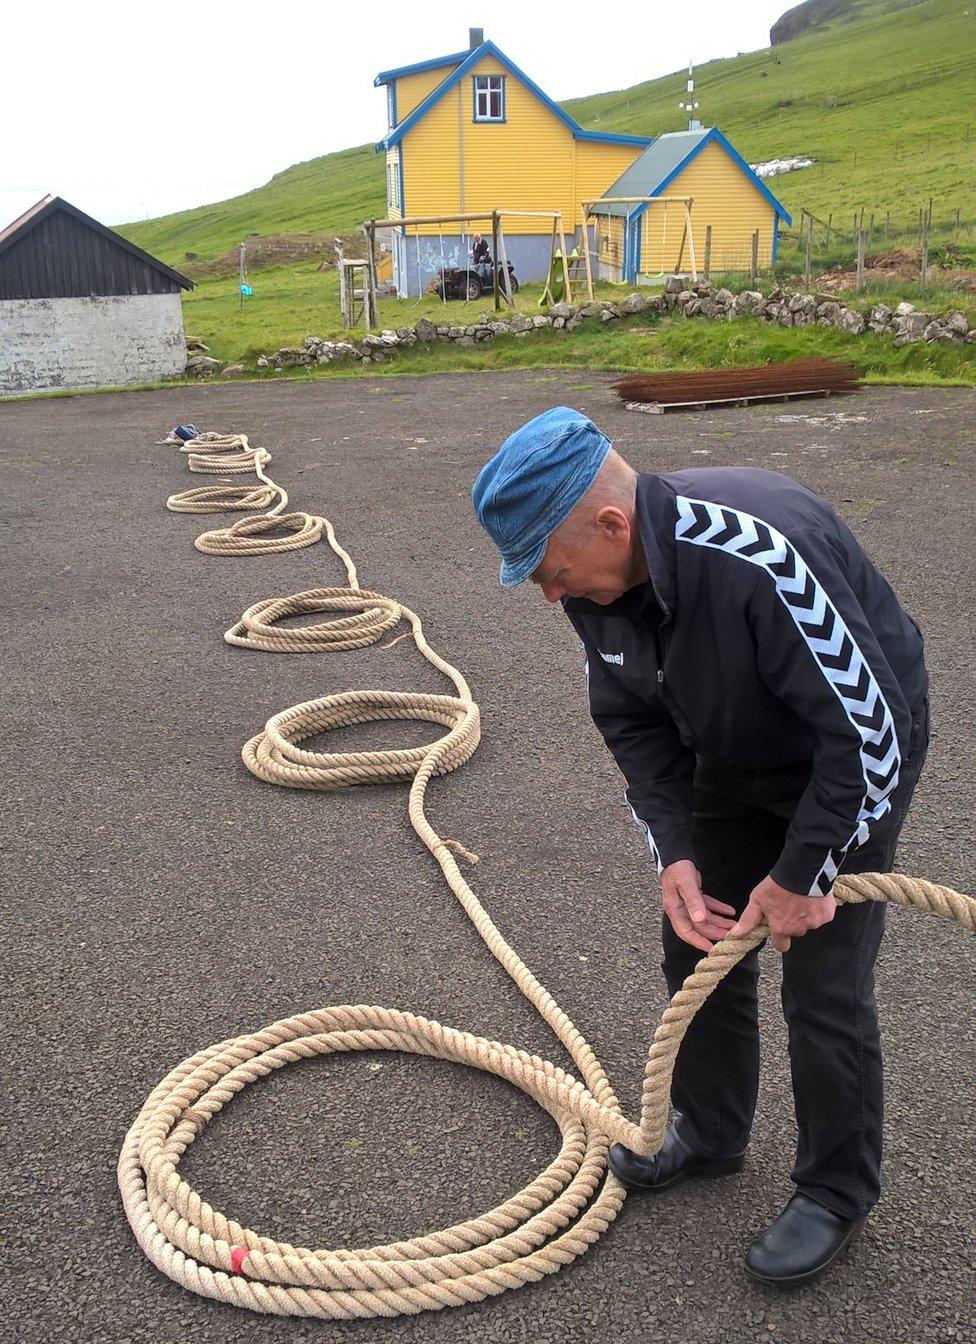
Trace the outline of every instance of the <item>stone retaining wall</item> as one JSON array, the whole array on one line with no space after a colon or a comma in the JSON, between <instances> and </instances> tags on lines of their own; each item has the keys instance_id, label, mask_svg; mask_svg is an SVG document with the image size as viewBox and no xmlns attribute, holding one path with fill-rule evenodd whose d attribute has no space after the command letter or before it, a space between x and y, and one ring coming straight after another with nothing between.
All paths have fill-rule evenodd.
<instances>
[{"instance_id":1,"label":"stone retaining wall","mask_svg":"<svg viewBox=\"0 0 976 1344\"><path fill-rule=\"evenodd\" d=\"M971 327L964 313L956 311L936 316L904 301L893 308L879 302L868 310L854 309L834 298L814 293L790 293L778 287L766 296L756 289L735 294L724 288L713 289L707 281L690 288L681 277L668 277L662 294L650 295L633 292L619 302L601 301L580 305L556 303L545 314L482 314L474 324L440 324L423 317L413 326L366 335L358 342L325 340L307 335L301 347L285 347L257 360L258 369L304 367L358 359L364 364L381 363L418 343L451 342L463 347L488 342L503 334L525 339L534 330L549 328L574 330L585 321L611 322L638 313L666 314L675 312L684 316L728 320L744 315L790 327L817 325L856 334L892 335L895 347L918 342L938 342L951 345L976 344L976 325ZM219 361L193 354L186 364L190 376L239 376L246 371L242 365L227 366L221 373Z\"/></svg>"}]
</instances>

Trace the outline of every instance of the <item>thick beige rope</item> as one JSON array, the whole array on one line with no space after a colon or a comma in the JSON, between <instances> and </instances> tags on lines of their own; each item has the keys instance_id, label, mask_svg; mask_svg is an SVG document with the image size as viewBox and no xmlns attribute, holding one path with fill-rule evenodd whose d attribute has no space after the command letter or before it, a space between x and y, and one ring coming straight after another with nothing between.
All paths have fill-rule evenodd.
<instances>
[{"instance_id":1,"label":"thick beige rope","mask_svg":"<svg viewBox=\"0 0 976 1344\"><path fill-rule=\"evenodd\" d=\"M260 484L248 487L201 487L170 495L166 505L173 512L212 512L267 509L264 514L241 519L227 528L215 529L201 534L194 542L197 549L207 554L222 556L262 555L303 548L318 541L328 520L301 512L283 513L288 503L288 493L265 474L263 469L272 457L263 447L251 448L246 435L207 433L179 445L191 471L218 475L255 473Z\"/></svg>"},{"instance_id":2,"label":"thick beige rope","mask_svg":"<svg viewBox=\"0 0 976 1344\"><path fill-rule=\"evenodd\" d=\"M353 784L410 779L409 818L486 945L564 1045L580 1077L520 1049L374 1004L339 1006L302 1014L201 1050L174 1069L150 1095L126 1137L119 1163L119 1183L126 1212L140 1246L159 1269L193 1291L238 1306L273 1314L345 1319L410 1314L473 1302L540 1279L583 1255L614 1220L624 1200L624 1189L606 1168L607 1145L618 1141L639 1152L655 1152L663 1139L674 1059L693 1015L727 972L769 933L764 924L744 938L727 938L702 959L667 1008L650 1048L645 1072L640 1126L627 1120L599 1062L582 1035L497 929L462 874L447 842L428 823L423 805L429 779L455 769L470 757L479 742L479 713L463 675L428 646L418 616L390 599L358 588L354 567L323 519L328 540L347 565L350 587L316 590L254 604L224 637L239 646L292 652L363 647L405 618L420 652L454 684L456 696L361 690L324 697L279 713L243 748L244 763L261 779L286 786L327 790ZM563 1136L557 1157L527 1188L486 1214L439 1232L369 1248L318 1250L277 1242L218 1213L178 1175L181 1155L218 1111L249 1083L303 1057L361 1050L398 1050L471 1065L506 1079L550 1113ZM834 889L840 901L891 900L925 909L976 930L976 901L942 886L894 874L843 878ZM449 731L426 747L391 751L329 753L309 750L300 744L331 728L369 720L416 718L441 724ZM330 612L344 614L302 628L276 625L287 617Z\"/></svg>"}]
</instances>

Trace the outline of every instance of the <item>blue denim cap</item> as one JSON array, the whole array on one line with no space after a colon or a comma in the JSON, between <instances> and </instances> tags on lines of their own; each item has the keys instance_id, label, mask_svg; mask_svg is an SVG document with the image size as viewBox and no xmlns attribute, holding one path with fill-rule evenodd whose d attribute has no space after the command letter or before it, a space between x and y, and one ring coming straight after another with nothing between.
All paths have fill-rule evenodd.
<instances>
[{"instance_id":1,"label":"blue denim cap","mask_svg":"<svg viewBox=\"0 0 976 1344\"><path fill-rule=\"evenodd\" d=\"M501 553L500 582L507 588L522 583L541 563L549 537L570 514L594 480L612 447L611 443L592 421L569 407L556 407L535 417L513 433L480 472L472 489L472 498L478 519Z\"/></svg>"}]
</instances>

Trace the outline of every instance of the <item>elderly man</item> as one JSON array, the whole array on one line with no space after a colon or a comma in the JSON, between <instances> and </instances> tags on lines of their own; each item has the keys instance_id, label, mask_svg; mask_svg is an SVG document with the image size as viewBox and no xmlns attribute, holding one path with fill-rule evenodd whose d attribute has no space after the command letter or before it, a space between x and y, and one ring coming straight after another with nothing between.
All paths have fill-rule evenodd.
<instances>
[{"instance_id":1,"label":"elderly man","mask_svg":"<svg viewBox=\"0 0 976 1344\"><path fill-rule=\"evenodd\" d=\"M856 1236L879 1196L882 1138L882 1069L873 973L886 913L879 902L838 907L830 891L839 872L890 871L899 834L928 744L927 680L921 634L846 526L818 496L784 475L752 468L691 469L664 475L635 473L592 422L569 408L555 408L518 429L479 474L472 493L478 517L501 553L501 583L508 588L530 579L550 602L559 602L584 644L590 711L627 782L627 799L658 869L663 902L664 974L673 995L703 953L731 930L750 931L765 917L783 961L783 989L798 1134L792 1200L748 1248L745 1268L756 1278L781 1285L805 1282L824 1270ZM678 1056L672 1087L673 1116L661 1152L647 1159L615 1145L609 1165L629 1188L658 1192L690 1177L715 1177L741 1169L754 1113L758 1082L758 954L753 951L728 975L695 1017Z\"/></svg>"}]
</instances>

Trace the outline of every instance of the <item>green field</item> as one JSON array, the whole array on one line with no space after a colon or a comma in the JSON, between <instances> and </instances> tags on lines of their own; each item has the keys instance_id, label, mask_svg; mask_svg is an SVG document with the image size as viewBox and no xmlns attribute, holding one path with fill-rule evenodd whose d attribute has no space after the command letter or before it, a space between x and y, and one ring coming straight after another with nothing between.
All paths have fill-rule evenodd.
<instances>
[{"instance_id":1,"label":"green field","mask_svg":"<svg viewBox=\"0 0 976 1344\"><path fill-rule=\"evenodd\" d=\"M810 154L817 166L770 181L797 224L802 209L834 222L831 245L814 253L814 271L846 263L852 255L854 211L876 216L876 246L884 214L889 212L892 244L913 242L919 209L932 202L934 253L949 240L960 243L966 264L976 264L976 116L971 95L976 84L976 5L970 0L851 0L849 15L781 46L708 63L695 71L703 120L721 126L749 162L790 154ZM122 228L125 235L177 268L192 269L227 253L249 235L320 234L326 256L332 234L355 230L364 218L384 212L383 160L367 144L290 167L262 187L237 198ZM184 300L187 334L202 337L219 358L249 360L310 334L325 336L339 331L336 275L307 262L252 273L255 294L240 314L232 266L223 277L204 279ZM564 105L586 128L646 134L681 128L684 71L624 91L597 94ZM936 311L958 306L972 313L976 298L939 289L937 269L925 295L907 285L872 287L863 297L909 297ZM437 303L388 302L380 313L383 325L404 326ZM779 276L797 274L800 255L796 229L783 237ZM889 348L882 361L894 375L908 357ZM512 343L528 360L539 339ZM948 362L971 367L971 346ZM466 310L452 303L449 321L467 321ZM501 344L478 355L498 363Z\"/></svg>"}]
</instances>

